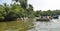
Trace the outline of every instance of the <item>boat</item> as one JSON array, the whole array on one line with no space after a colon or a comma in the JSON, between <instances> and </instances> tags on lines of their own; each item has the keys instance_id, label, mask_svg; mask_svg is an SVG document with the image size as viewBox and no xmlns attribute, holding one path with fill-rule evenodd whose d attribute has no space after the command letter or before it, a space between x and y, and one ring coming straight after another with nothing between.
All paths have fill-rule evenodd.
<instances>
[{"instance_id":1,"label":"boat","mask_svg":"<svg viewBox=\"0 0 60 31\"><path fill-rule=\"evenodd\" d=\"M54 15L53 18L54 19L58 19L59 16L58 15Z\"/></svg>"},{"instance_id":2,"label":"boat","mask_svg":"<svg viewBox=\"0 0 60 31\"><path fill-rule=\"evenodd\" d=\"M51 16L41 16L41 18L35 20L38 21L50 21L51 20Z\"/></svg>"}]
</instances>

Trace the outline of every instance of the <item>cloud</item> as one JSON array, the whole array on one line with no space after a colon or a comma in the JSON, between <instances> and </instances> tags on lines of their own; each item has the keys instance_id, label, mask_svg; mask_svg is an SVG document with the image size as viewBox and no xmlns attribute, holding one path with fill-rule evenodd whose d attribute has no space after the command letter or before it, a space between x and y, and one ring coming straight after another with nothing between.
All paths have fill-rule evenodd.
<instances>
[{"instance_id":1,"label":"cloud","mask_svg":"<svg viewBox=\"0 0 60 31\"><path fill-rule=\"evenodd\" d=\"M32 4L34 8L34 10L45 10L52 9L50 10L60 9L60 0L28 0L28 3Z\"/></svg>"},{"instance_id":2,"label":"cloud","mask_svg":"<svg viewBox=\"0 0 60 31\"><path fill-rule=\"evenodd\" d=\"M45 10L52 9L50 10L60 9L60 0L28 0L28 4L32 4L34 8L34 10ZM5 3L9 4L12 3L12 0L0 0L0 4Z\"/></svg>"},{"instance_id":3,"label":"cloud","mask_svg":"<svg viewBox=\"0 0 60 31\"><path fill-rule=\"evenodd\" d=\"M11 4L12 0L0 0L0 4L7 3L7 4Z\"/></svg>"}]
</instances>

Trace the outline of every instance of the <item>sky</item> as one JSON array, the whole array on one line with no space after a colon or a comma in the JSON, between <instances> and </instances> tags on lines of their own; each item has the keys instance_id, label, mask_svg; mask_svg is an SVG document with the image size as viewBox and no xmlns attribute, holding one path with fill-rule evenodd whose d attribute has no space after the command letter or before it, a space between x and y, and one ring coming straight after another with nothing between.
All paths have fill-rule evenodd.
<instances>
[{"instance_id":1,"label":"sky","mask_svg":"<svg viewBox=\"0 0 60 31\"><path fill-rule=\"evenodd\" d=\"M60 0L28 0L28 4L34 5L33 6L35 11L38 10L49 10L49 9L53 10L60 9ZM0 0L0 4L2 4L4 2L5 3L6 1L9 5L12 1L10 0Z\"/></svg>"},{"instance_id":2,"label":"sky","mask_svg":"<svg viewBox=\"0 0 60 31\"><path fill-rule=\"evenodd\" d=\"M0 4L6 3L9 4L13 1L9 0L0 0Z\"/></svg>"}]
</instances>

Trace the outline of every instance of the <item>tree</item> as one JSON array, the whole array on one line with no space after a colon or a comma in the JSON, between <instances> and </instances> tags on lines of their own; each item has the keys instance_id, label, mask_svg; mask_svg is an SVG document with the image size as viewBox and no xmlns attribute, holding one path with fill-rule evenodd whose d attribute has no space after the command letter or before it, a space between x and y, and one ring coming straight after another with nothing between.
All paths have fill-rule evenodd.
<instances>
[{"instance_id":1,"label":"tree","mask_svg":"<svg viewBox=\"0 0 60 31\"><path fill-rule=\"evenodd\" d=\"M35 17L43 16L41 15L43 14L41 10L37 10L35 13Z\"/></svg>"},{"instance_id":2,"label":"tree","mask_svg":"<svg viewBox=\"0 0 60 31\"><path fill-rule=\"evenodd\" d=\"M0 5L0 21L4 20L4 18L5 12L3 6Z\"/></svg>"},{"instance_id":3,"label":"tree","mask_svg":"<svg viewBox=\"0 0 60 31\"><path fill-rule=\"evenodd\" d=\"M27 0L21 0L19 1L22 8L26 9L27 7Z\"/></svg>"},{"instance_id":4,"label":"tree","mask_svg":"<svg viewBox=\"0 0 60 31\"><path fill-rule=\"evenodd\" d=\"M18 2L20 0L11 0L14 1Z\"/></svg>"},{"instance_id":5,"label":"tree","mask_svg":"<svg viewBox=\"0 0 60 31\"><path fill-rule=\"evenodd\" d=\"M46 11L47 15L52 15L52 11L50 10L48 10Z\"/></svg>"},{"instance_id":6,"label":"tree","mask_svg":"<svg viewBox=\"0 0 60 31\"><path fill-rule=\"evenodd\" d=\"M18 4L13 3L15 4L11 5L11 9L9 15L10 13L10 16L17 19L17 18L21 18L22 16L22 19L25 15L25 11L22 7L21 9L21 6Z\"/></svg>"},{"instance_id":7,"label":"tree","mask_svg":"<svg viewBox=\"0 0 60 31\"><path fill-rule=\"evenodd\" d=\"M33 17L34 15L33 7L30 3L29 6L26 11L28 17Z\"/></svg>"},{"instance_id":8,"label":"tree","mask_svg":"<svg viewBox=\"0 0 60 31\"><path fill-rule=\"evenodd\" d=\"M3 6L5 13L5 15L3 15L5 19L3 20L7 20L8 19L8 15L10 10L9 4L8 6L5 2Z\"/></svg>"},{"instance_id":9,"label":"tree","mask_svg":"<svg viewBox=\"0 0 60 31\"><path fill-rule=\"evenodd\" d=\"M22 8L25 9L27 8L27 0L11 0L14 1L19 2Z\"/></svg>"}]
</instances>

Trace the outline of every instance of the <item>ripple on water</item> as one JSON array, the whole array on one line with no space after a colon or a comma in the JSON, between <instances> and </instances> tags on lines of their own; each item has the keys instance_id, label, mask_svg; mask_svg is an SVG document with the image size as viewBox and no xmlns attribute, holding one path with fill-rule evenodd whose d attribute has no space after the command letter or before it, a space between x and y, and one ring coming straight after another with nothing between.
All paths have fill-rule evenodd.
<instances>
[{"instance_id":1,"label":"ripple on water","mask_svg":"<svg viewBox=\"0 0 60 31\"><path fill-rule=\"evenodd\" d=\"M35 29L33 30L33 29L29 31L59 31L60 31L60 20L58 19L54 19L49 22L35 22Z\"/></svg>"}]
</instances>

